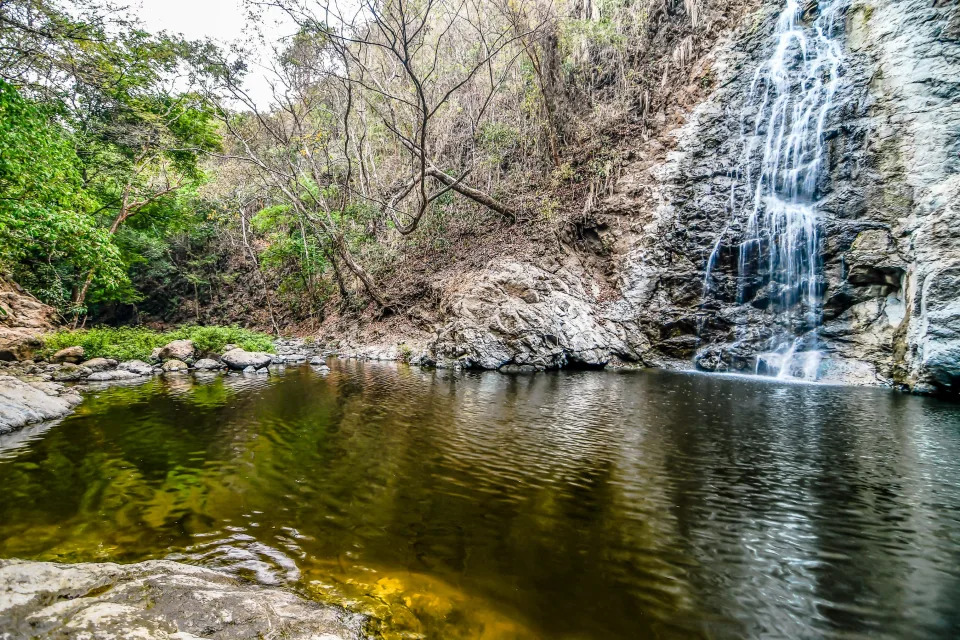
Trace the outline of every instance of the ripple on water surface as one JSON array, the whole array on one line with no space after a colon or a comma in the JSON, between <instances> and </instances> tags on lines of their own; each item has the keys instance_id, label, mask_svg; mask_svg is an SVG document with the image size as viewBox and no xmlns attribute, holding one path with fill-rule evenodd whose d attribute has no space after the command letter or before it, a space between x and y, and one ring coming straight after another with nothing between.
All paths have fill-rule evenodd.
<instances>
[{"instance_id":1,"label":"ripple on water surface","mask_svg":"<svg viewBox=\"0 0 960 640\"><path fill-rule=\"evenodd\" d=\"M0 440L0 556L43 559L133 561L164 556L219 569L266 584L289 586L308 596L340 601L378 616L385 637L477 638L806 637L957 637L960 632L960 412L956 405L877 390L785 384L664 372L575 372L528 376L429 371L385 364L345 362L325 376L304 367L279 376L218 377L197 381L186 376L93 393L73 417Z\"/></svg>"}]
</instances>

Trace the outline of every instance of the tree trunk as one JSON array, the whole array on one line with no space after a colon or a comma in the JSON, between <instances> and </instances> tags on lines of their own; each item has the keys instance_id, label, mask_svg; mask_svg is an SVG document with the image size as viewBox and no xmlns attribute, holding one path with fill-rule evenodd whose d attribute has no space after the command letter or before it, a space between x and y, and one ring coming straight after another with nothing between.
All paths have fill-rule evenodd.
<instances>
[{"instance_id":1,"label":"tree trunk","mask_svg":"<svg viewBox=\"0 0 960 640\"><path fill-rule=\"evenodd\" d=\"M510 208L483 192L457 181L455 178L431 165L426 168L426 175L436 179L453 190L498 213L507 218L512 222L515 222L517 218L516 213Z\"/></svg>"},{"instance_id":2,"label":"tree trunk","mask_svg":"<svg viewBox=\"0 0 960 640\"><path fill-rule=\"evenodd\" d=\"M363 285L366 292L382 309L386 309L390 308L387 298L381 293L370 276L362 266L354 260L344 239L341 234L336 234L332 238L338 253L352 273L358 277Z\"/></svg>"}]
</instances>

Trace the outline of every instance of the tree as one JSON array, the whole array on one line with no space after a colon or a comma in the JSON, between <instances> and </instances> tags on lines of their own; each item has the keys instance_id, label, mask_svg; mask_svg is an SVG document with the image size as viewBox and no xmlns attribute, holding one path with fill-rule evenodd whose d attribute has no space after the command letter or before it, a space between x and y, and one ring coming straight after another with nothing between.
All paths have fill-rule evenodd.
<instances>
[{"instance_id":1,"label":"tree","mask_svg":"<svg viewBox=\"0 0 960 640\"><path fill-rule=\"evenodd\" d=\"M56 0L0 0L0 76L18 87L17 91L43 107L42 115L32 119L31 126L43 128L69 148L75 179L70 183L76 196L68 207L65 203L53 223L82 220L100 239L86 249L101 252L106 245L114 247L104 255L118 256L113 235L132 217L148 210L155 211L175 192L204 179L198 163L203 153L220 147L210 111L199 95L175 87L189 49L185 42L164 35L152 36L120 13L95 0L81 0L68 9ZM69 306L59 296L53 296L61 309L70 306L76 320L85 312L88 294L93 286L104 299L135 298L137 294L120 281L98 278L99 264L92 263L84 272L67 274L52 267L59 288L71 291ZM38 141L11 137L9 143L21 146L16 153L27 153ZM23 180L42 180L32 172L26 172ZM12 222L23 223L27 213L21 211ZM32 189L42 191L43 184L33 184ZM44 289L51 284L43 281L36 285ZM51 257L55 253L52 246L46 249Z\"/></svg>"},{"instance_id":2,"label":"tree","mask_svg":"<svg viewBox=\"0 0 960 640\"><path fill-rule=\"evenodd\" d=\"M14 276L50 302L63 306L67 301L69 289L64 285L82 272L106 291L116 291L128 283L119 252L106 231L97 225L93 212L94 202L83 190L80 162L67 131L52 123L44 109L25 98L11 85L0 79L0 268L13 272Z\"/></svg>"}]
</instances>

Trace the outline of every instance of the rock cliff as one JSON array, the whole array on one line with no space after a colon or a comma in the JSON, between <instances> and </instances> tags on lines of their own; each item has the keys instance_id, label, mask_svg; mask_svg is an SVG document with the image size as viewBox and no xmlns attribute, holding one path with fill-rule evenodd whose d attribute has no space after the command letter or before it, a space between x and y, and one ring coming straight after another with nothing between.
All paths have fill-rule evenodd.
<instances>
[{"instance_id":1,"label":"rock cliff","mask_svg":"<svg viewBox=\"0 0 960 640\"><path fill-rule=\"evenodd\" d=\"M481 368L601 366L616 358L650 365L753 372L771 332L770 296L761 278L745 287L737 268L743 227L731 217L729 199L743 155L742 119L755 70L776 44L772 35L780 5L765 2L691 67L690 84L711 87L702 101L668 134L639 144L611 194L585 213L577 231L580 240L534 259L498 260L483 269L434 284L440 310L436 332L426 350L436 359ZM837 94L823 127L827 159L816 183L816 207L820 232L818 379L845 383L901 385L918 391L955 390L960 381L960 9L955 2L911 0L837 0L832 6L842 58ZM712 296L703 296L707 262L719 238L723 241L712 273ZM803 20L810 24L822 8L815 1L804 8Z\"/></svg>"},{"instance_id":2,"label":"rock cliff","mask_svg":"<svg viewBox=\"0 0 960 640\"><path fill-rule=\"evenodd\" d=\"M41 303L14 283L9 283L0 276L0 360L8 361L28 359L39 344L37 338L40 334L53 329L55 322L55 309Z\"/></svg>"}]
</instances>

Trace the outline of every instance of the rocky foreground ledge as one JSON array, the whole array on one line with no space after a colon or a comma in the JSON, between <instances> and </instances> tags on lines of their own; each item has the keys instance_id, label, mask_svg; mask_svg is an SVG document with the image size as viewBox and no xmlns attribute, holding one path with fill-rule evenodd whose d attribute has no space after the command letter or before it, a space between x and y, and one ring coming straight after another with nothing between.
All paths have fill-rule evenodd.
<instances>
[{"instance_id":1,"label":"rocky foreground ledge","mask_svg":"<svg viewBox=\"0 0 960 640\"><path fill-rule=\"evenodd\" d=\"M60 418L70 413L82 400L80 394L74 389L68 389L62 384L56 382L37 380L28 382L10 375L0 374L0 436L29 424Z\"/></svg>"},{"instance_id":2,"label":"rocky foreground ledge","mask_svg":"<svg viewBox=\"0 0 960 640\"><path fill-rule=\"evenodd\" d=\"M370 637L365 632L366 617L332 605L324 605L303 599L283 590L251 586L218 572L169 561L150 561L132 565L104 564L65 564L0 560L0 640L30 639L149 640L222 640L262 638L293 640L350 640Z\"/></svg>"}]
</instances>

